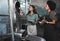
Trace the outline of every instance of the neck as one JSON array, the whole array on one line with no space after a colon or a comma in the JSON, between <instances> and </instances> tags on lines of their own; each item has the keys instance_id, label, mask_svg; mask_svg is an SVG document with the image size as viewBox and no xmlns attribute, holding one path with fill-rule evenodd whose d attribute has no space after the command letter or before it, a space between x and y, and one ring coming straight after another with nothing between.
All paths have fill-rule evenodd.
<instances>
[{"instance_id":1,"label":"neck","mask_svg":"<svg viewBox=\"0 0 60 41\"><path fill-rule=\"evenodd\" d=\"M48 12L50 13L51 11L49 8Z\"/></svg>"},{"instance_id":2,"label":"neck","mask_svg":"<svg viewBox=\"0 0 60 41\"><path fill-rule=\"evenodd\" d=\"M31 11L30 14L31 16L33 13L33 11Z\"/></svg>"}]
</instances>

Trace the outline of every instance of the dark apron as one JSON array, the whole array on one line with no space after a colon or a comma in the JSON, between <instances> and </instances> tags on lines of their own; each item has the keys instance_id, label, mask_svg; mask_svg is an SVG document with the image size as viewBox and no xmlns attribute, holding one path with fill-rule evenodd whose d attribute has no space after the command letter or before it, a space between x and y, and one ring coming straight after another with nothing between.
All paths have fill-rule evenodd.
<instances>
[{"instance_id":1,"label":"dark apron","mask_svg":"<svg viewBox=\"0 0 60 41\"><path fill-rule=\"evenodd\" d=\"M20 13L18 11L16 14L16 26L15 30L17 28L18 33L22 27L21 28L21 24Z\"/></svg>"},{"instance_id":2,"label":"dark apron","mask_svg":"<svg viewBox=\"0 0 60 41\"><path fill-rule=\"evenodd\" d=\"M44 36L46 40L47 41L55 41L55 37L56 39L55 35L56 37L55 33L56 35L55 30L55 25L49 24L45 24L44 28L45 26ZM49 16L48 14L47 16L45 16L47 21L52 21L52 20Z\"/></svg>"}]
</instances>

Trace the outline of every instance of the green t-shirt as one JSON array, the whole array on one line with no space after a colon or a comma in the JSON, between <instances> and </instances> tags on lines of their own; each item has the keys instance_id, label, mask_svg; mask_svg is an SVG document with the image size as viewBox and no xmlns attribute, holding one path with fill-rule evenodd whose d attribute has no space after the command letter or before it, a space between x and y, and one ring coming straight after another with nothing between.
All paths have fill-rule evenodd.
<instances>
[{"instance_id":1,"label":"green t-shirt","mask_svg":"<svg viewBox=\"0 0 60 41\"><path fill-rule=\"evenodd\" d=\"M30 14L26 15L26 16L27 21L31 21L30 22L36 23L38 19L38 14L28 15Z\"/></svg>"}]
</instances>

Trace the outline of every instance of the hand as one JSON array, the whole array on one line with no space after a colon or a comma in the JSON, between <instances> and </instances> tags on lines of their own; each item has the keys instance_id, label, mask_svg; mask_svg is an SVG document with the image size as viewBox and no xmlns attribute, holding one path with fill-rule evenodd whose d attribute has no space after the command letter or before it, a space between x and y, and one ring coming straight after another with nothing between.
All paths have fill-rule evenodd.
<instances>
[{"instance_id":1,"label":"hand","mask_svg":"<svg viewBox=\"0 0 60 41\"><path fill-rule=\"evenodd\" d=\"M40 24L44 24L44 21L39 21Z\"/></svg>"},{"instance_id":2,"label":"hand","mask_svg":"<svg viewBox=\"0 0 60 41\"><path fill-rule=\"evenodd\" d=\"M50 22L45 22L48 24Z\"/></svg>"},{"instance_id":3,"label":"hand","mask_svg":"<svg viewBox=\"0 0 60 41\"><path fill-rule=\"evenodd\" d=\"M44 23L47 21L45 20L40 21Z\"/></svg>"},{"instance_id":4,"label":"hand","mask_svg":"<svg viewBox=\"0 0 60 41\"><path fill-rule=\"evenodd\" d=\"M48 24L49 22L45 20L44 22Z\"/></svg>"}]
</instances>

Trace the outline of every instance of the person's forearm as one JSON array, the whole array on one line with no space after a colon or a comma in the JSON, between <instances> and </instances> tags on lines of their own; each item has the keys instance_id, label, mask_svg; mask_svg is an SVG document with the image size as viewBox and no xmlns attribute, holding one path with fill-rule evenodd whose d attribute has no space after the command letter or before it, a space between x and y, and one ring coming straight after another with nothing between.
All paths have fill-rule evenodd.
<instances>
[{"instance_id":1,"label":"person's forearm","mask_svg":"<svg viewBox=\"0 0 60 41\"><path fill-rule=\"evenodd\" d=\"M57 22L54 20L51 22L47 22L47 24L55 24Z\"/></svg>"},{"instance_id":2,"label":"person's forearm","mask_svg":"<svg viewBox=\"0 0 60 41\"><path fill-rule=\"evenodd\" d=\"M47 24L56 24L53 22L47 22Z\"/></svg>"}]
</instances>

